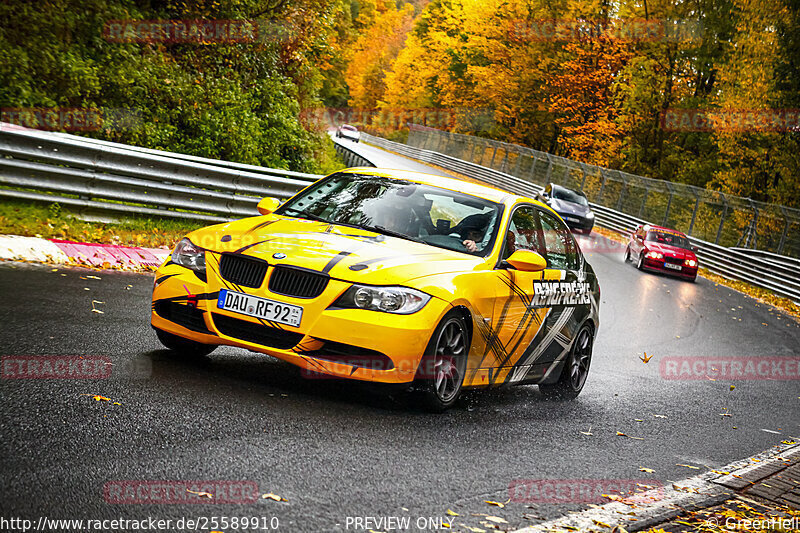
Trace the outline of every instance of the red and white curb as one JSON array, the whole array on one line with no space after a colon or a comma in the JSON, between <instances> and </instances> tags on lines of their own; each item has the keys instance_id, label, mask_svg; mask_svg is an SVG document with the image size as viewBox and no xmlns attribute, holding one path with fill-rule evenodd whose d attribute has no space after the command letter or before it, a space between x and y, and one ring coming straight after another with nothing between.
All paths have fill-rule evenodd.
<instances>
[{"instance_id":1,"label":"red and white curb","mask_svg":"<svg viewBox=\"0 0 800 533\"><path fill-rule=\"evenodd\" d=\"M0 235L0 261L19 261L78 266L106 269L133 270L152 270L158 267L170 253L168 249L148 248L92 243L83 243L61 240L50 240L34 237L26 237L11 235Z\"/></svg>"},{"instance_id":2,"label":"red and white curb","mask_svg":"<svg viewBox=\"0 0 800 533\"><path fill-rule=\"evenodd\" d=\"M735 495L730 481L734 480L749 485L779 469L791 459L800 456L800 444L780 444L757 455L731 463L717 470L679 481L668 483L663 487L636 494L620 501L616 501L557 519L516 530L511 533L540 533L608 532L618 525L630 532L640 531L668 521L685 511L703 509L723 502Z\"/></svg>"}]
</instances>

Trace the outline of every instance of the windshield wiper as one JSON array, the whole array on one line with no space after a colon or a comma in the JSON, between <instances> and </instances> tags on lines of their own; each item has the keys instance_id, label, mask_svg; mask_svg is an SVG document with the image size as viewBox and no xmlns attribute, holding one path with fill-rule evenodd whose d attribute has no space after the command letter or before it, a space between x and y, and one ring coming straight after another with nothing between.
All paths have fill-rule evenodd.
<instances>
[{"instance_id":1,"label":"windshield wiper","mask_svg":"<svg viewBox=\"0 0 800 533\"><path fill-rule=\"evenodd\" d=\"M426 244L425 241L415 237L410 236L406 234L388 229L380 225L371 226L362 223L359 227L366 230L408 240L415 242Z\"/></svg>"},{"instance_id":2,"label":"windshield wiper","mask_svg":"<svg viewBox=\"0 0 800 533\"><path fill-rule=\"evenodd\" d=\"M309 219L315 221L326 223L330 223L329 221L319 216L304 210L297 209L293 208L288 208L284 211L291 211L298 214L300 217Z\"/></svg>"}]
</instances>

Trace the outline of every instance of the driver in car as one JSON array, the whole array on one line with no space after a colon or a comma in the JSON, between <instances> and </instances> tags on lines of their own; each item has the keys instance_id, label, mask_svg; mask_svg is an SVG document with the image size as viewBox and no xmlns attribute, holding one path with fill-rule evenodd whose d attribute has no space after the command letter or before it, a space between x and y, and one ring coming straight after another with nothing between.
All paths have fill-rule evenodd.
<instances>
[{"instance_id":1,"label":"driver in car","mask_svg":"<svg viewBox=\"0 0 800 533\"><path fill-rule=\"evenodd\" d=\"M462 243L469 253L474 253L478 251L478 243L483 241L488 222L487 218L482 215L471 215L462 220L454 229L463 239Z\"/></svg>"}]
</instances>

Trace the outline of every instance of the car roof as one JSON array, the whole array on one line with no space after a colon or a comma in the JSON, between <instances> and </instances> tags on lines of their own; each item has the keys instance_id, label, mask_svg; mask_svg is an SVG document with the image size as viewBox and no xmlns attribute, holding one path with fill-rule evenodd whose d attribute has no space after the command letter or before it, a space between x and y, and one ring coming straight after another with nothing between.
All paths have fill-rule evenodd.
<instances>
[{"instance_id":1,"label":"car roof","mask_svg":"<svg viewBox=\"0 0 800 533\"><path fill-rule=\"evenodd\" d=\"M340 172L358 174L370 174L382 177L401 179L434 186L453 191L461 192L495 202L509 204L521 198L539 204L541 203L531 198L518 195L489 186L454 178L440 176L419 172L369 167L348 168Z\"/></svg>"},{"instance_id":2,"label":"car roof","mask_svg":"<svg viewBox=\"0 0 800 533\"><path fill-rule=\"evenodd\" d=\"M687 236L681 231L666 227L650 224L646 224L642 227L646 231L651 230L664 231L673 233L681 235L685 237Z\"/></svg>"}]
</instances>

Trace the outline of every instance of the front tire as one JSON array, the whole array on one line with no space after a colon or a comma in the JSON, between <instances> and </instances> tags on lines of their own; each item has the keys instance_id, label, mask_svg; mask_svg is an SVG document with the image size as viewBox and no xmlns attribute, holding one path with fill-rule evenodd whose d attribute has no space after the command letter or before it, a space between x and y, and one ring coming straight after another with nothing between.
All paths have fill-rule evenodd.
<instances>
[{"instance_id":1,"label":"front tire","mask_svg":"<svg viewBox=\"0 0 800 533\"><path fill-rule=\"evenodd\" d=\"M466 367L469 344L468 332L464 319L457 315L448 315L443 319L434 332L419 366L416 379L416 387L417 397L422 407L428 411L440 413L453 406L460 395L466 371Z\"/></svg>"},{"instance_id":2,"label":"front tire","mask_svg":"<svg viewBox=\"0 0 800 533\"><path fill-rule=\"evenodd\" d=\"M216 349L217 345L204 344L186 339L159 329L155 328L156 334L159 340L165 347L181 356L192 357L202 357L208 355Z\"/></svg>"},{"instance_id":3,"label":"front tire","mask_svg":"<svg viewBox=\"0 0 800 533\"><path fill-rule=\"evenodd\" d=\"M588 325L584 325L578 333L557 382L553 384L540 384L539 388L542 394L550 398L562 400L571 400L577 398L585 384L588 374L591 362L593 342L593 329Z\"/></svg>"}]
</instances>

